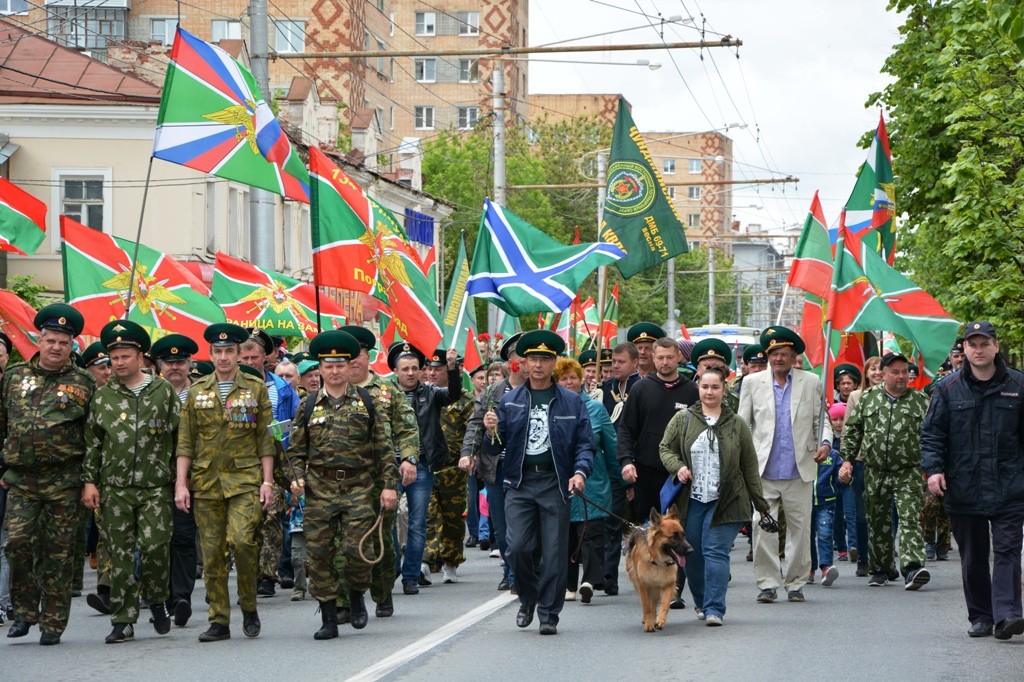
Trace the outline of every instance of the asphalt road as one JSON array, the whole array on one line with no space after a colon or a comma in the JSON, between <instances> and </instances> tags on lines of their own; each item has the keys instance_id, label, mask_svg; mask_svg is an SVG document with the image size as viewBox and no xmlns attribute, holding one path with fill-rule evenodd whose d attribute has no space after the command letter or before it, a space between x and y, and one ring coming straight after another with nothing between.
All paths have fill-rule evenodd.
<instances>
[{"instance_id":1,"label":"asphalt road","mask_svg":"<svg viewBox=\"0 0 1024 682\"><path fill-rule=\"evenodd\" d=\"M499 578L498 560L471 548L457 584L427 586L416 596L395 595L395 617L378 620L371 614L369 626L359 632L345 625L339 639L319 643L311 638L320 621L315 602L290 602L284 593L258 601L263 634L251 641L241 635L240 612L234 607L231 641L202 644L196 638L206 627L205 612L198 609L188 626L159 637L145 621L137 626L136 641L115 646L102 643L110 628L108 617L94 613L80 597L73 601L70 623L59 647L39 647L36 627L27 638L0 641L0 678L23 680L326 680L371 679L468 681L565 677L595 680L660 679L842 680L847 679L928 680L1021 679L1024 638L969 640L956 551L950 561L929 563L933 581L919 592L904 592L901 584L869 589L866 578L854 578L851 564L840 563L841 576L833 587L806 586L806 603L756 604L752 565L745 561L746 541L741 536L734 547L725 627L709 628L695 618L692 609L671 612L666 630L649 634L641 631L639 603L623 573L620 596L595 595L592 605L566 602L557 637L539 637L536 623L523 631L513 625L518 602L495 589ZM192 600L197 608L205 603L201 581ZM86 570L87 591L94 585L95 572Z\"/></svg>"}]
</instances>

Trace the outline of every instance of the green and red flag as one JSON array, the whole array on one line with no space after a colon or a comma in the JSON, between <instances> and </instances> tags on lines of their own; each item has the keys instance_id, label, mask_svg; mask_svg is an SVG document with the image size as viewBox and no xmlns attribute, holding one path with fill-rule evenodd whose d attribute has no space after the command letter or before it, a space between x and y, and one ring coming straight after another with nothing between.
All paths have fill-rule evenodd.
<instances>
[{"instance_id":1,"label":"green and red flag","mask_svg":"<svg viewBox=\"0 0 1024 682\"><path fill-rule=\"evenodd\" d=\"M837 331L862 331L883 330L898 334L914 344L922 358L921 371L933 374L946 357L959 329L959 322L950 316L936 300L906 277L889 266L873 248L861 241L849 238L845 228L841 227L838 234L833 280L828 300L827 318Z\"/></svg>"},{"instance_id":2,"label":"green and red flag","mask_svg":"<svg viewBox=\"0 0 1024 682\"><path fill-rule=\"evenodd\" d=\"M867 154L867 158L858 171L855 185L840 217L840 226L846 228L850 234L865 242L878 253L891 265L895 257L896 247L896 227L895 216L896 210L894 178L890 148L883 114L880 112L878 125Z\"/></svg>"},{"instance_id":3,"label":"green and red flag","mask_svg":"<svg viewBox=\"0 0 1024 682\"><path fill-rule=\"evenodd\" d=\"M822 298L826 297L830 288L832 279L833 250L817 190L813 198L795 251L791 268L787 281L790 286L798 288Z\"/></svg>"},{"instance_id":4,"label":"green and red flag","mask_svg":"<svg viewBox=\"0 0 1024 682\"><path fill-rule=\"evenodd\" d=\"M132 282L132 255L135 245L134 241L117 238L80 224L66 216L60 216L60 226L63 243L62 254L66 300L86 318L83 334L98 337L103 326L110 321L123 318L130 301L131 307L127 318L143 326L154 340L171 333L178 333L200 342L207 325L225 321L224 311L212 298L210 290L194 275L174 259L145 245L138 245L138 260ZM204 343L200 343L199 359L207 359Z\"/></svg>"},{"instance_id":5,"label":"green and red flag","mask_svg":"<svg viewBox=\"0 0 1024 682\"><path fill-rule=\"evenodd\" d=\"M443 319L444 331L442 346L446 348L455 348L459 355L465 356L468 351L466 347L467 332L470 338L475 338L477 327L474 302L465 292L470 272L468 259L464 241L460 238L459 250L456 261L452 269L453 275L449 290Z\"/></svg>"},{"instance_id":6,"label":"green and red flag","mask_svg":"<svg viewBox=\"0 0 1024 682\"><path fill-rule=\"evenodd\" d=\"M601 317L600 324L602 344L601 348L612 348L616 343L618 335L619 303L619 285L617 282L612 290L610 295L605 303L605 309Z\"/></svg>"},{"instance_id":7,"label":"green and red flag","mask_svg":"<svg viewBox=\"0 0 1024 682\"><path fill-rule=\"evenodd\" d=\"M272 271L264 270L244 261L218 251L216 256L212 287L213 296L222 307L228 322L251 328L257 327L271 335L292 336L312 338L318 333L316 291L312 285ZM320 329L327 330L339 328L346 323L344 311L340 305L328 296L320 296Z\"/></svg>"},{"instance_id":8,"label":"green and red flag","mask_svg":"<svg viewBox=\"0 0 1024 682\"><path fill-rule=\"evenodd\" d=\"M607 173L606 196L600 233L600 240L616 245L628 254L616 262L619 272L627 278L689 250L684 227L673 202L669 199L667 189L646 145L633 121L625 100L620 96Z\"/></svg>"},{"instance_id":9,"label":"green and red flag","mask_svg":"<svg viewBox=\"0 0 1024 682\"><path fill-rule=\"evenodd\" d=\"M15 293L11 291L0 289L0 331L6 334L23 359L29 359L34 356L37 351L37 343L38 337L34 322L37 311Z\"/></svg>"},{"instance_id":10,"label":"green and red flag","mask_svg":"<svg viewBox=\"0 0 1024 682\"><path fill-rule=\"evenodd\" d=\"M46 204L5 179L0 178L0 250L25 255L33 255L45 237L46 221Z\"/></svg>"}]
</instances>

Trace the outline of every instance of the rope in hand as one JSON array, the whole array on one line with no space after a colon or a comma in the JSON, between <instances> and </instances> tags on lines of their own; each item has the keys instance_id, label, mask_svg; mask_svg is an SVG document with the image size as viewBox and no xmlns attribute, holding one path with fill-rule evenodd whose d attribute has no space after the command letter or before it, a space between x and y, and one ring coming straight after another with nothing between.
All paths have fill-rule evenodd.
<instances>
[{"instance_id":1,"label":"rope in hand","mask_svg":"<svg viewBox=\"0 0 1024 682\"><path fill-rule=\"evenodd\" d=\"M379 563L383 559L384 539L383 534L384 530L382 520L385 512L382 508L374 522L365 534L361 538L358 544L358 551L361 558L371 566ZM377 531L377 539L380 548L375 559L368 559L364 551L364 545L368 538L372 535L375 530Z\"/></svg>"}]
</instances>

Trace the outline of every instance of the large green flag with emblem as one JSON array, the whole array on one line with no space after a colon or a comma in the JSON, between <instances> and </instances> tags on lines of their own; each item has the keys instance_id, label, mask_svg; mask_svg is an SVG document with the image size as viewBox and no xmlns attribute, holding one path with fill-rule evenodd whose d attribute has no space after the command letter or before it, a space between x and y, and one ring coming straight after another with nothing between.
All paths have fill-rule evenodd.
<instances>
[{"instance_id":1,"label":"large green flag with emblem","mask_svg":"<svg viewBox=\"0 0 1024 682\"><path fill-rule=\"evenodd\" d=\"M453 276L447 299L443 320L444 332L442 345L446 348L456 348L460 355L464 356L466 351L467 332L471 332L474 339L476 335L477 326L474 303L466 293L466 289L470 274L469 262L464 242L460 237L459 251L453 270Z\"/></svg>"},{"instance_id":2,"label":"large green flag with emblem","mask_svg":"<svg viewBox=\"0 0 1024 682\"><path fill-rule=\"evenodd\" d=\"M684 227L674 206L668 197L666 187L634 122L624 101L620 96L607 175L607 189L600 235L602 241L614 243L628 254L616 263L622 275L627 278L689 250Z\"/></svg>"}]
</instances>

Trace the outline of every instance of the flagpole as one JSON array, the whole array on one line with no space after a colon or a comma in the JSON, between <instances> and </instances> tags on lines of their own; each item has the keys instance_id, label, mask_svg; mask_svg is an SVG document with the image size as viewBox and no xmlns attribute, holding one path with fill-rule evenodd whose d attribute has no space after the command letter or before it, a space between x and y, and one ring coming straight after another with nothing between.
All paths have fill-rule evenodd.
<instances>
[{"instance_id":1,"label":"flagpole","mask_svg":"<svg viewBox=\"0 0 1024 682\"><path fill-rule=\"evenodd\" d=\"M825 350L821 373L822 397L819 413L819 424L816 444L821 444L825 426L825 421L827 414L827 403L828 397L826 396L827 380L828 372L832 370L829 366L831 335L833 328L833 324L830 318L826 325L826 336L827 342Z\"/></svg>"},{"instance_id":2,"label":"flagpole","mask_svg":"<svg viewBox=\"0 0 1024 682\"><path fill-rule=\"evenodd\" d=\"M131 270L127 295L127 301L124 313L124 319L128 319L128 315L130 311L134 298L133 294L136 277L138 256L144 217L150 183L154 158L151 154L149 161L140 211L140 215L133 252Z\"/></svg>"},{"instance_id":3,"label":"flagpole","mask_svg":"<svg viewBox=\"0 0 1024 682\"><path fill-rule=\"evenodd\" d=\"M603 223L603 216L607 187L607 159L603 151L598 151L596 159L597 165L597 241L601 241L601 231ZM598 269L597 281L598 287L598 306L600 313L597 346L597 360L600 369L601 352L604 345L603 336L603 324L607 299L607 266L601 265Z\"/></svg>"},{"instance_id":4,"label":"flagpole","mask_svg":"<svg viewBox=\"0 0 1024 682\"><path fill-rule=\"evenodd\" d=\"M781 319L783 314L784 308L790 287L788 280L785 285L776 320L775 325L777 326L781 325Z\"/></svg>"}]
</instances>

